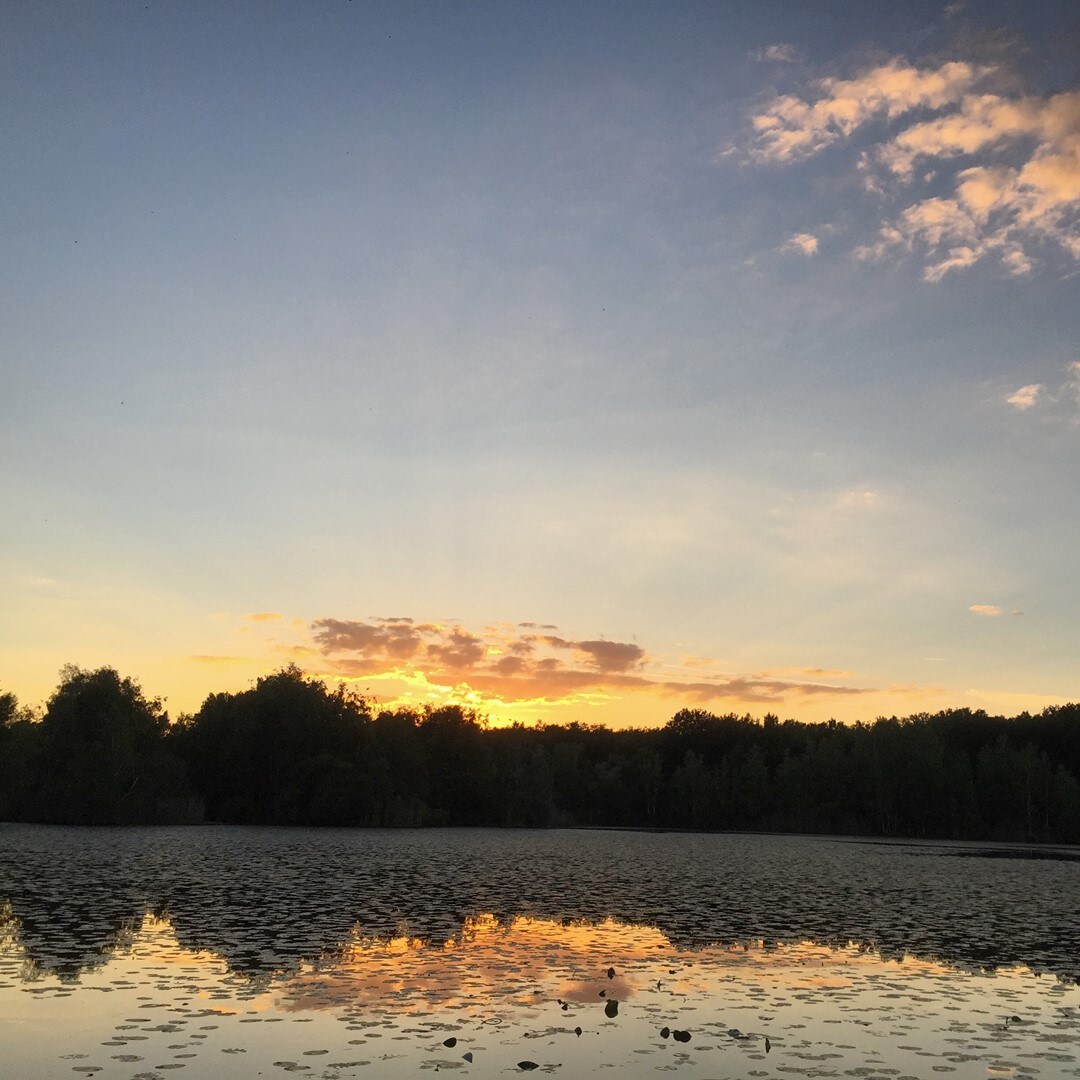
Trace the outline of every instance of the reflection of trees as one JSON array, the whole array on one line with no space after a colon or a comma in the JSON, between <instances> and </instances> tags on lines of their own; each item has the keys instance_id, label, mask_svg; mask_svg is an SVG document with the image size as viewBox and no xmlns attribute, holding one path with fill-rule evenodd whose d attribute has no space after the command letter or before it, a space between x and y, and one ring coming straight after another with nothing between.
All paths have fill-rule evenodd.
<instances>
[{"instance_id":1,"label":"reflection of trees","mask_svg":"<svg viewBox=\"0 0 1080 1080\"><path fill-rule=\"evenodd\" d=\"M167 914L182 949L215 953L236 973L253 979L330 957L357 937L388 939L403 934L440 943L459 935L469 916L488 911L504 922L520 914L563 923L616 921L658 927L676 948L692 950L715 944L812 942L838 947L854 942L894 960L909 954L967 969L1023 965L1073 981L1080 977L1080 923L1075 912L1074 867L1066 863L957 858L955 847L924 848L780 837L564 832L419 831L413 832L207 828L170 830L80 831L4 827L9 855L0 868L0 901L8 900L18 939L35 969L68 979L102 964L147 911Z\"/></svg>"},{"instance_id":2,"label":"reflection of trees","mask_svg":"<svg viewBox=\"0 0 1080 1080\"><path fill-rule=\"evenodd\" d=\"M32 979L52 974L64 982L75 982L83 973L102 967L114 953L122 951L129 946L144 914L134 908L126 909L124 898L85 897L82 901L76 896L58 898L38 895L0 905L0 949L22 949L26 962L25 977Z\"/></svg>"}]
</instances>

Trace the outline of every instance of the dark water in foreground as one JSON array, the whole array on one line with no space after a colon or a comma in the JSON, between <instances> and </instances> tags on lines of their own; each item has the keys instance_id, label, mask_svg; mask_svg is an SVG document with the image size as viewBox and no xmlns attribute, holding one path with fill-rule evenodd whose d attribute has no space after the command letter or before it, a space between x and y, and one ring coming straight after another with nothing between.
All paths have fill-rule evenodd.
<instances>
[{"instance_id":1,"label":"dark water in foreground","mask_svg":"<svg viewBox=\"0 0 1080 1080\"><path fill-rule=\"evenodd\" d=\"M224 828L85 830L0 825L0 1077L252 1077L299 1071L316 1077L409 1076L438 1069L476 1076L539 1070L567 1076L676 1072L687 1077L894 1076L1080 1076L1080 866L1074 849L1025 860L1000 847L914 845L803 837L490 830L384 831Z\"/></svg>"}]
</instances>

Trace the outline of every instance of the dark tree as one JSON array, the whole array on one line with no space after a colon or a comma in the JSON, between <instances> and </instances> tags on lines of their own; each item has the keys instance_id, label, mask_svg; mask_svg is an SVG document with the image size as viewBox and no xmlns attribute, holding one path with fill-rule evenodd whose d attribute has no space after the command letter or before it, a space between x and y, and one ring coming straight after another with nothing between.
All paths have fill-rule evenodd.
<instances>
[{"instance_id":1,"label":"dark tree","mask_svg":"<svg viewBox=\"0 0 1080 1080\"><path fill-rule=\"evenodd\" d=\"M254 688L237 694L211 694L194 717L185 717L174 738L206 802L208 814L215 820L264 823L366 824L360 764L371 720L367 702L341 684L333 691L292 665L258 680Z\"/></svg>"},{"instance_id":2,"label":"dark tree","mask_svg":"<svg viewBox=\"0 0 1080 1080\"><path fill-rule=\"evenodd\" d=\"M39 787L32 808L38 820L92 824L114 824L175 819L190 798L182 764L166 747L163 737L169 722L161 700L146 698L137 683L106 666L91 672L69 665L61 671L61 682L49 701L40 726L41 760Z\"/></svg>"}]
</instances>

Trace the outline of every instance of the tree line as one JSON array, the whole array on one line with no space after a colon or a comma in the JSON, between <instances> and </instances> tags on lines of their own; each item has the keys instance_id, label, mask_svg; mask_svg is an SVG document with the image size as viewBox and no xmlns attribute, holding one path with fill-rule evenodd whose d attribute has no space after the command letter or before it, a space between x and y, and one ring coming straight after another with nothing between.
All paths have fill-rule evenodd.
<instances>
[{"instance_id":1,"label":"tree line","mask_svg":"<svg viewBox=\"0 0 1080 1080\"><path fill-rule=\"evenodd\" d=\"M85 824L221 822L386 827L448 825L523 826L592 826L710 830L746 830L1080 843L1080 703L1007 718L964 708L846 725L682 709L662 728L617 730L586 724L491 727L475 711L458 706L382 709L340 683L333 688L291 666L262 678L244 692L211 694L196 713L170 721L161 700L148 698L136 682L108 667L90 671L68 666L40 716L0 692L0 820Z\"/></svg>"}]
</instances>

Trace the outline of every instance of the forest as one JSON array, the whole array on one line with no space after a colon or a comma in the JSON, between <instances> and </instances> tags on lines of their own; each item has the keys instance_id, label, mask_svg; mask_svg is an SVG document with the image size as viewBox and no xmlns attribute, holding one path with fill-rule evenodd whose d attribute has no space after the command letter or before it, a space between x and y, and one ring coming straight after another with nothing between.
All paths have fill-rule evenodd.
<instances>
[{"instance_id":1,"label":"forest","mask_svg":"<svg viewBox=\"0 0 1080 1080\"><path fill-rule=\"evenodd\" d=\"M261 678L247 691L210 694L196 713L170 720L161 701L146 697L138 683L108 667L90 671L69 665L42 711L21 706L13 694L0 692L0 820L74 824L180 824L204 822L386 827L446 826L565 827L775 831L919 838L988 839L1015 842L1080 843L1080 703L1005 718L963 708L848 725L681 709L661 728L615 730L582 723L497 727L463 706L381 709L342 684L332 687L292 666Z\"/></svg>"}]
</instances>

